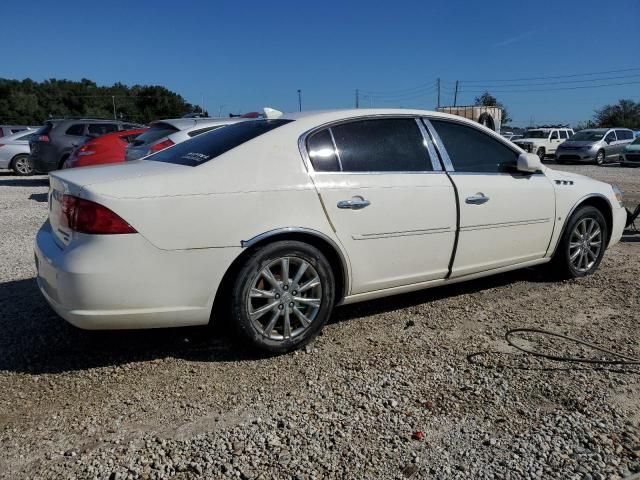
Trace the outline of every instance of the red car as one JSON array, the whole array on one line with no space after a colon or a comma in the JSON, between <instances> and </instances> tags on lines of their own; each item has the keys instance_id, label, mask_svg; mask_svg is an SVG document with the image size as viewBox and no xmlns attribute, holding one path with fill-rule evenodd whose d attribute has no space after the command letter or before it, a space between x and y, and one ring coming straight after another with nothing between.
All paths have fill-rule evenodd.
<instances>
[{"instance_id":1,"label":"red car","mask_svg":"<svg viewBox=\"0 0 640 480\"><path fill-rule=\"evenodd\" d=\"M124 162L126 146L147 129L136 129L132 130L118 131L90 139L74 150L68 159L64 163L63 168L70 168Z\"/></svg>"}]
</instances>

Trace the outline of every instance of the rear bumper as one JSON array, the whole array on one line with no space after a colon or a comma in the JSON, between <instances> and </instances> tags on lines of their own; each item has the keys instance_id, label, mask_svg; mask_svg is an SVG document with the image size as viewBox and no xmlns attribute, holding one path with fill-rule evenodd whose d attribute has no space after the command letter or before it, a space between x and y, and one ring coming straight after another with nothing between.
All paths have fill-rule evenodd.
<instances>
[{"instance_id":1,"label":"rear bumper","mask_svg":"<svg viewBox=\"0 0 640 480\"><path fill-rule=\"evenodd\" d=\"M58 247L48 222L41 227L36 237L35 252L38 285L45 298L56 312L71 324L84 329L128 329L169 327L208 324L217 288L227 268L239 252L240 248L227 248L169 251L157 249L139 234L91 236L73 240L65 249Z\"/></svg>"}]
</instances>

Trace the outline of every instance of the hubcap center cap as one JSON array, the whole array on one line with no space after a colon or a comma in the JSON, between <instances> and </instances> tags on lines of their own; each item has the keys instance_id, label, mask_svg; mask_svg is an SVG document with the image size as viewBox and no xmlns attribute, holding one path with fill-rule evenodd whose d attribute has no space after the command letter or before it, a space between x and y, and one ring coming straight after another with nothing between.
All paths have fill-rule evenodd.
<instances>
[{"instance_id":1,"label":"hubcap center cap","mask_svg":"<svg viewBox=\"0 0 640 480\"><path fill-rule=\"evenodd\" d=\"M289 293L287 292L283 294L281 298L281 303L287 304L293 301L293 296Z\"/></svg>"}]
</instances>

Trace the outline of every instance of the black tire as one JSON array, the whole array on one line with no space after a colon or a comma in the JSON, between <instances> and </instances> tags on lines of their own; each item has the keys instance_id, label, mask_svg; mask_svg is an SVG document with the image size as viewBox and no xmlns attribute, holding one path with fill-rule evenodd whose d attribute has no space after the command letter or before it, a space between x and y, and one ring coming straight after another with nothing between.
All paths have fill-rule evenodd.
<instances>
[{"instance_id":1,"label":"black tire","mask_svg":"<svg viewBox=\"0 0 640 480\"><path fill-rule=\"evenodd\" d=\"M565 160L558 158L556 160L557 165L558 164L565 164Z\"/></svg>"},{"instance_id":2,"label":"black tire","mask_svg":"<svg viewBox=\"0 0 640 480\"><path fill-rule=\"evenodd\" d=\"M11 162L11 168L17 176L29 176L34 174L34 170L33 163L27 154L20 154L13 158Z\"/></svg>"},{"instance_id":3,"label":"black tire","mask_svg":"<svg viewBox=\"0 0 640 480\"><path fill-rule=\"evenodd\" d=\"M331 315L335 300L335 284L333 272L325 256L313 246L297 241L278 241L260 248L246 260L234 281L231 293L231 308L232 320L240 336L259 349L271 353L284 353L300 348L310 342L321 330ZM319 295L319 307L308 306L292 301L302 296L302 292L295 292L296 285L293 271L294 265L298 265L296 274L305 261L308 265L304 271L306 276L317 275L320 281L320 286L313 287L314 295ZM275 294L275 297L263 298L254 298L249 296L254 286L261 291ZM261 273L266 267L280 286L278 290L272 286ZM281 260L286 257L290 269L287 282L283 282ZM276 306L262 315L252 320L249 310L254 310L254 315L261 307ZM301 320L295 314L295 309L313 318L306 328ZM290 325L288 339L286 334L285 315L289 315ZM269 324L276 317L275 323L271 331L267 332ZM297 285L311 282L305 277ZM256 307L255 302L264 302Z\"/></svg>"},{"instance_id":4,"label":"black tire","mask_svg":"<svg viewBox=\"0 0 640 480\"><path fill-rule=\"evenodd\" d=\"M596 155L595 159L595 163L600 166L602 166L606 163L606 159L604 150L599 150Z\"/></svg>"},{"instance_id":5,"label":"black tire","mask_svg":"<svg viewBox=\"0 0 640 480\"><path fill-rule=\"evenodd\" d=\"M562 235L551 263L552 271L556 276L562 279L580 278L592 274L598 267L601 261L608 242L608 230L606 221L601 211L593 206L585 206L579 208L570 218ZM590 264L586 270L577 269L571 258L571 254L575 252L576 247L572 246L571 240L577 227L584 221L589 219L595 221L600 229L600 236L601 246L592 264Z\"/></svg>"},{"instance_id":6,"label":"black tire","mask_svg":"<svg viewBox=\"0 0 640 480\"><path fill-rule=\"evenodd\" d=\"M536 154L539 158L541 162L544 160L545 156L545 149L543 148L538 148L536 152Z\"/></svg>"}]
</instances>

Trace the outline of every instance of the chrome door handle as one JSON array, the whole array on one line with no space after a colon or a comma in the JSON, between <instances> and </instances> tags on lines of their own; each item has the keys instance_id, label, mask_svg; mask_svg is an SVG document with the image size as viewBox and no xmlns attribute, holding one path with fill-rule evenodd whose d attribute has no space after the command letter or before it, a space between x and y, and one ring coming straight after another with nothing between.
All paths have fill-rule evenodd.
<instances>
[{"instance_id":1,"label":"chrome door handle","mask_svg":"<svg viewBox=\"0 0 640 480\"><path fill-rule=\"evenodd\" d=\"M465 201L468 204L480 205L485 203L489 201L490 198L486 196L482 193L478 193L474 195L466 198Z\"/></svg>"},{"instance_id":2,"label":"chrome door handle","mask_svg":"<svg viewBox=\"0 0 640 480\"><path fill-rule=\"evenodd\" d=\"M370 205L371 202L361 197L355 197L352 199L339 201L336 206L340 209L348 209L357 210L362 209Z\"/></svg>"}]
</instances>

